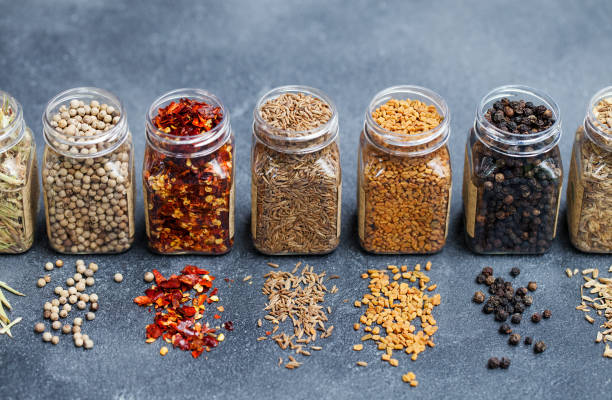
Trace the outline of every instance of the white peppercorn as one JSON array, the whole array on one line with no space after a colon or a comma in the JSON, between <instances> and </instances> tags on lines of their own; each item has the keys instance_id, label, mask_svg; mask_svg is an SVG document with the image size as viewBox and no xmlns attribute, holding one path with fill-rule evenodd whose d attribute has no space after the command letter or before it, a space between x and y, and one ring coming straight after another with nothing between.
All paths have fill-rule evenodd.
<instances>
[{"instance_id":1,"label":"white peppercorn","mask_svg":"<svg viewBox=\"0 0 612 400\"><path fill-rule=\"evenodd\" d=\"M52 312L49 318L51 321L55 321L59 320L59 314L54 312Z\"/></svg>"},{"instance_id":2,"label":"white peppercorn","mask_svg":"<svg viewBox=\"0 0 612 400\"><path fill-rule=\"evenodd\" d=\"M93 312L88 312L86 315L86 319L90 321L95 319L95 313Z\"/></svg>"},{"instance_id":3,"label":"white peppercorn","mask_svg":"<svg viewBox=\"0 0 612 400\"><path fill-rule=\"evenodd\" d=\"M57 299L52 299L51 304L56 307L60 305L59 300Z\"/></svg>"},{"instance_id":4,"label":"white peppercorn","mask_svg":"<svg viewBox=\"0 0 612 400\"><path fill-rule=\"evenodd\" d=\"M95 279L92 277L88 277L85 282L87 286L93 286L95 282Z\"/></svg>"},{"instance_id":5,"label":"white peppercorn","mask_svg":"<svg viewBox=\"0 0 612 400\"><path fill-rule=\"evenodd\" d=\"M90 301L93 302L98 302L99 299L97 294L96 293L92 293L89 297L90 297Z\"/></svg>"},{"instance_id":6,"label":"white peppercorn","mask_svg":"<svg viewBox=\"0 0 612 400\"><path fill-rule=\"evenodd\" d=\"M73 320L73 325L77 326L81 326L83 322L82 318L78 317Z\"/></svg>"},{"instance_id":7,"label":"white peppercorn","mask_svg":"<svg viewBox=\"0 0 612 400\"><path fill-rule=\"evenodd\" d=\"M89 269L90 269L95 272L97 272L99 268L99 266L95 263L90 263L89 265Z\"/></svg>"},{"instance_id":8,"label":"white peppercorn","mask_svg":"<svg viewBox=\"0 0 612 400\"><path fill-rule=\"evenodd\" d=\"M49 239L53 248L61 252L78 253L112 253L125 251L130 247L134 236L134 222L132 154L131 135L118 107L101 104L95 106L90 103L81 105L65 104L54 110L47 110L57 124L58 128L45 128L45 132L51 130L51 137L56 139L48 142L48 146L52 151L46 152L42 170ZM105 141L84 144L86 138L101 132L110 132ZM77 260L77 272L83 274L84 260ZM117 184L120 177L122 184Z\"/></svg>"},{"instance_id":9,"label":"white peppercorn","mask_svg":"<svg viewBox=\"0 0 612 400\"><path fill-rule=\"evenodd\" d=\"M45 270L50 271L54 269L54 264L50 262L47 262L45 265Z\"/></svg>"},{"instance_id":10,"label":"white peppercorn","mask_svg":"<svg viewBox=\"0 0 612 400\"><path fill-rule=\"evenodd\" d=\"M68 312L65 310L63 309L59 311L59 314L60 318L66 318L68 316Z\"/></svg>"},{"instance_id":11,"label":"white peppercorn","mask_svg":"<svg viewBox=\"0 0 612 400\"><path fill-rule=\"evenodd\" d=\"M63 310L68 311L66 312L70 312L72 309L70 305L71 304L66 304L63 306Z\"/></svg>"},{"instance_id":12,"label":"white peppercorn","mask_svg":"<svg viewBox=\"0 0 612 400\"><path fill-rule=\"evenodd\" d=\"M90 269L85 269L84 274L87 277L92 277L94 275L94 271Z\"/></svg>"},{"instance_id":13,"label":"white peppercorn","mask_svg":"<svg viewBox=\"0 0 612 400\"><path fill-rule=\"evenodd\" d=\"M41 334L39 333L43 333L45 329L45 327L44 323L40 322L36 324L35 323L34 330L35 332Z\"/></svg>"},{"instance_id":14,"label":"white peppercorn","mask_svg":"<svg viewBox=\"0 0 612 400\"><path fill-rule=\"evenodd\" d=\"M46 342L50 342L52 339L52 334L49 332L44 332L42 335L42 340Z\"/></svg>"},{"instance_id":15,"label":"white peppercorn","mask_svg":"<svg viewBox=\"0 0 612 400\"><path fill-rule=\"evenodd\" d=\"M86 303L83 301L78 301L77 304L77 308L81 310L84 310L86 307Z\"/></svg>"},{"instance_id":16,"label":"white peppercorn","mask_svg":"<svg viewBox=\"0 0 612 400\"><path fill-rule=\"evenodd\" d=\"M55 288L54 291L55 294L60 295L63 289L63 288L58 286L58 287Z\"/></svg>"},{"instance_id":17,"label":"white peppercorn","mask_svg":"<svg viewBox=\"0 0 612 400\"><path fill-rule=\"evenodd\" d=\"M99 309L99 303L95 302L96 303L91 303L90 308L90 310L95 312L96 311Z\"/></svg>"},{"instance_id":18,"label":"white peppercorn","mask_svg":"<svg viewBox=\"0 0 612 400\"><path fill-rule=\"evenodd\" d=\"M57 330L61 329L62 325L60 321L54 321L51 326L53 330Z\"/></svg>"},{"instance_id":19,"label":"white peppercorn","mask_svg":"<svg viewBox=\"0 0 612 400\"><path fill-rule=\"evenodd\" d=\"M52 313L58 313L59 311L59 307L54 305L52 305L51 310Z\"/></svg>"},{"instance_id":20,"label":"white peppercorn","mask_svg":"<svg viewBox=\"0 0 612 400\"><path fill-rule=\"evenodd\" d=\"M144 274L144 280L147 282L153 282L154 278L154 274L152 272L148 271Z\"/></svg>"},{"instance_id":21,"label":"white peppercorn","mask_svg":"<svg viewBox=\"0 0 612 400\"><path fill-rule=\"evenodd\" d=\"M72 327L70 325L66 324L62 326L62 332L63 334L67 334L71 333L72 329Z\"/></svg>"},{"instance_id":22,"label":"white peppercorn","mask_svg":"<svg viewBox=\"0 0 612 400\"><path fill-rule=\"evenodd\" d=\"M60 259L58 259L57 261L56 259L55 266L58 266L56 267L61 268L63 266L64 262Z\"/></svg>"},{"instance_id":23,"label":"white peppercorn","mask_svg":"<svg viewBox=\"0 0 612 400\"><path fill-rule=\"evenodd\" d=\"M37 285L40 289L41 288L47 285L45 284L47 283L44 278L40 278L39 280L38 278Z\"/></svg>"},{"instance_id":24,"label":"white peppercorn","mask_svg":"<svg viewBox=\"0 0 612 400\"><path fill-rule=\"evenodd\" d=\"M50 302L46 302L43 307L43 310L48 311L50 311L52 307L52 304Z\"/></svg>"},{"instance_id":25,"label":"white peppercorn","mask_svg":"<svg viewBox=\"0 0 612 400\"><path fill-rule=\"evenodd\" d=\"M78 282L82 280L83 278L83 277L80 272L79 274L78 272L74 274L73 278L75 282Z\"/></svg>"},{"instance_id":26,"label":"white peppercorn","mask_svg":"<svg viewBox=\"0 0 612 400\"><path fill-rule=\"evenodd\" d=\"M51 279L50 275L45 275L43 278L46 283L50 283Z\"/></svg>"},{"instance_id":27,"label":"white peppercorn","mask_svg":"<svg viewBox=\"0 0 612 400\"><path fill-rule=\"evenodd\" d=\"M73 325L72 330L73 334L80 333L81 331L81 326Z\"/></svg>"},{"instance_id":28,"label":"white peppercorn","mask_svg":"<svg viewBox=\"0 0 612 400\"><path fill-rule=\"evenodd\" d=\"M79 281L75 286L75 287L77 290L77 291L81 292L85 291L86 287L86 282L82 281Z\"/></svg>"},{"instance_id":29,"label":"white peppercorn","mask_svg":"<svg viewBox=\"0 0 612 400\"><path fill-rule=\"evenodd\" d=\"M89 302L90 298L88 294L84 293L83 292L80 296L80 300L85 302L85 303Z\"/></svg>"},{"instance_id":30,"label":"white peppercorn","mask_svg":"<svg viewBox=\"0 0 612 400\"><path fill-rule=\"evenodd\" d=\"M76 338L75 336L74 343L76 347L82 347L84 343L82 338Z\"/></svg>"},{"instance_id":31,"label":"white peppercorn","mask_svg":"<svg viewBox=\"0 0 612 400\"><path fill-rule=\"evenodd\" d=\"M94 347L94 343L91 339L85 341L84 346L87 349L92 349Z\"/></svg>"},{"instance_id":32,"label":"white peppercorn","mask_svg":"<svg viewBox=\"0 0 612 400\"><path fill-rule=\"evenodd\" d=\"M65 305L67 302L67 297L62 296L62 297L59 298L59 301L60 305Z\"/></svg>"},{"instance_id":33,"label":"white peppercorn","mask_svg":"<svg viewBox=\"0 0 612 400\"><path fill-rule=\"evenodd\" d=\"M53 336L51 340L51 342L53 345L57 345L59 342L60 341L59 336Z\"/></svg>"},{"instance_id":34,"label":"white peppercorn","mask_svg":"<svg viewBox=\"0 0 612 400\"><path fill-rule=\"evenodd\" d=\"M68 299L70 304L75 304L78 300L77 296L75 295L70 295Z\"/></svg>"},{"instance_id":35,"label":"white peppercorn","mask_svg":"<svg viewBox=\"0 0 612 400\"><path fill-rule=\"evenodd\" d=\"M123 275L119 273L116 273L114 276L114 278L115 282L120 283L123 281Z\"/></svg>"},{"instance_id":36,"label":"white peppercorn","mask_svg":"<svg viewBox=\"0 0 612 400\"><path fill-rule=\"evenodd\" d=\"M67 286L69 286L70 287L75 285L75 280L71 277L72 278L68 278L66 281Z\"/></svg>"}]
</instances>

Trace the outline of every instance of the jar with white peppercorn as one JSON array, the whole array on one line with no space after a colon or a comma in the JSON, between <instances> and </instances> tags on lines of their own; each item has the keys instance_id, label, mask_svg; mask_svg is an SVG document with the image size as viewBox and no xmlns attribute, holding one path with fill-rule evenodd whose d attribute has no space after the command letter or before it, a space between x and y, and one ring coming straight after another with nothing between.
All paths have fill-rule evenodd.
<instances>
[{"instance_id":1,"label":"jar with white peppercorn","mask_svg":"<svg viewBox=\"0 0 612 400\"><path fill-rule=\"evenodd\" d=\"M134 239L134 188L133 145L123 105L116 96L102 89L87 87L66 90L50 100L42 117L44 138L46 143L43 159L42 174L47 231L51 247L58 252L71 254L118 253L129 249Z\"/></svg>"}]
</instances>

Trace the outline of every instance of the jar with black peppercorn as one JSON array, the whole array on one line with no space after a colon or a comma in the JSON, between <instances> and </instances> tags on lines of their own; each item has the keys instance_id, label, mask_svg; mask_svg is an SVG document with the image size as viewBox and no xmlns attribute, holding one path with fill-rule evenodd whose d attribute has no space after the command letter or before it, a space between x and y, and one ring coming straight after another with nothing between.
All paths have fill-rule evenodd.
<instances>
[{"instance_id":1,"label":"jar with black peppercorn","mask_svg":"<svg viewBox=\"0 0 612 400\"><path fill-rule=\"evenodd\" d=\"M117 97L102 89L87 87L66 90L50 100L42 117L44 138L46 143L43 159L42 176L48 237L52 248L58 252L74 254L103 253L117 253L127 250L132 244L134 237L134 192L133 145L124 108Z\"/></svg>"},{"instance_id":2,"label":"jar with black peppercorn","mask_svg":"<svg viewBox=\"0 0 612 400\"><path fill-rule=\"evenodd\" d=\"M558 144L561 134L560 112L555 102L547 95L537 90L523 86L505 86L495 89L485 96L478 107L475 121L468 138L464 168L463 191L465 233L468 246L473 252L491 254L540 254L549 250L556 233L563 171Z\"/></svg>"},{"instance_id":3,"label":"jar with black peppercorn","mask_svg":"<svg viewBox=\"0 0 612 400\"><path fill-rule=\"evenodd\" d=\"M234 243L234 136L231 128L229 111L215 95L200 89L177 89L162 96L153 102L146 116L146 144L143 165L143 188L145 204L145 224L149 248L157 254L196 254L215 255L227 253Z\"/></svg>"},{"instance_id":4,"label":"jar with black peppercorn","mask_svg":"<svg viewBox=\"0 0 612 400\"><path fill-rule=\"evenodd\" d=\"M575 138L570 166L567 193L567 214L570 238L573 245L581 251L595 253L612 253L612 86L599 91L591 100L587 109L583 124L577 129Z\"/></svg>"}]
</instances>

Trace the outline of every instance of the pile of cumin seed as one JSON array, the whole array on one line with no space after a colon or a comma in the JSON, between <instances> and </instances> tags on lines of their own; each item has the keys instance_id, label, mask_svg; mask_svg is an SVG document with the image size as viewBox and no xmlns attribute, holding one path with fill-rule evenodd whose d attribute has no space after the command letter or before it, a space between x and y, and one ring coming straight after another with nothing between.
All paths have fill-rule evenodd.
<instances>
[{"instance_id":1,"label":"pile of cumin seed","mask_svg":"<svg viewBox=\"0 0 612 400\"><path fill-rule=\"evenodd\" d=\"M263 318L273 325L273 329L256 340L261 341L271 339L283 350L290 349L299 355L310 356L312 350L317 351L323 350L321 346L313 345L317 338L323 339L332 335L334 325L328 325L328 316L332 311L330 306L324 306L326 293L335 293L339 290L334 284L329 291L324 282L327 272L315 273L312 266L306 265L298 272L303 263L298 262L292 271L272 270L264 275L266 279L261 292L268 297L268 302L265 308L267 315ZM295 369L303 364L290 354L287 361L284 365L287 369ZM281 323L291 320L292 330L288 333L281 330ZM263 323L261 319L257 321L258 327L262 327ZM283 365L283 358L279 358L278 366ZM278 268L277 264L268 263L274 268ZM329 276L328 280L339 278L335 276Z\"/></svg>"}]
</instances>

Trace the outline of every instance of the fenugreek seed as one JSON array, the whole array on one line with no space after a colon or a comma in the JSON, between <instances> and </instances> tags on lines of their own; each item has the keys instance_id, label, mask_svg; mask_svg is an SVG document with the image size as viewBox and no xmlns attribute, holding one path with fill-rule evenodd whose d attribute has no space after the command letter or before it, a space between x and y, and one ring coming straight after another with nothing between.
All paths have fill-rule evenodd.
<instances>
[{"instance_id":1,"label":"fenugreek seed","mask_svg":"<svg viewBox=\"0 0 612 400\"><path fill-rule=\"evenodd\" d=\"M162 346L160 350L160 354L161 356L165 356L168 352L168 348L166 346Z\"/></svg>"},{"instance_id":2,"label":"fenugreek seed","mask_svg":"<svg viewBox=\"0 0 612 400\"><path fill-rule=\"evenodd\" d=\"M363 345L361 344L357 344L353 345L353 350L358 351L364 350L363 349Z\"/></svg>"},{"instance_id":3,"label":"fenugreek seed","mask_svg":"<svg viewBox=\"0 0 612 400\"><path fill-rule=\"evenodd\" d=\"M399 361L396 359L391 358L389 361L389 364L395 367L397 367L399 365Z\"/></svg>"},{"instance_id":4,"label":"fenugreek seed","mask_svg":"<svg viewBox=\"0 0 612 400\"><path fill-rule=\"evenodd\" d=\"M364 361L357 361L356 365L359 366L363 367L367 367L368 363Z\"/></svg>"}]
</instances>

